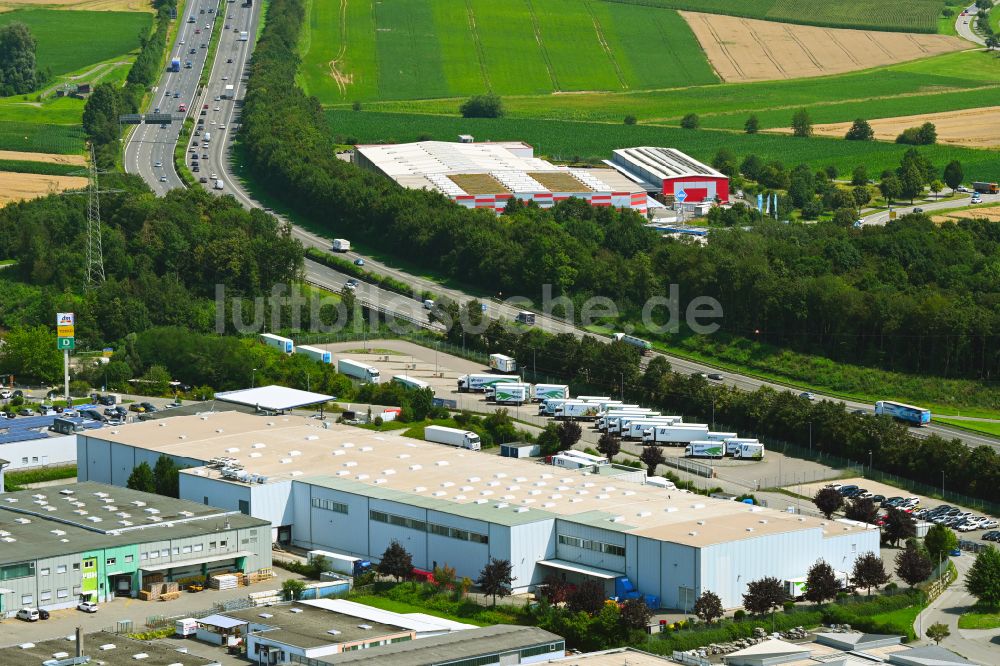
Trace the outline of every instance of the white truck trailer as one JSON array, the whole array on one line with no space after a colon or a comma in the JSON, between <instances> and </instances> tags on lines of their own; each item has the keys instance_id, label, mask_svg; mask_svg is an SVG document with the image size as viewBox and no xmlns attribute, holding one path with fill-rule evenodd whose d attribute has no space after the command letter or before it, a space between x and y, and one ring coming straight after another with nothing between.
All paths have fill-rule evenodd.
<instances>
[{"instance_id":1,"label":"white truck trailer","mask_svg":"<svg viewBox=\"0 0 1000 666\"><path fill-rule=\"evenodd\" d=\"M450 446L476 451L480 450L481 446L480 438L475 432L440 426L433 425L425 427L425 440Z\"/></svg>"},{"instance_id":2,"label":"white truck trailer","mask_svg":"<svg viewBox=\"0 0 1000 666\"><path fill-rule=\"evenodd\" d=\"M285 353L292 354L294 347L294 342L289 338L276 335L277 334L264 333L259 336L260 341L268 346L276 348Z\"/></svg>"},{"instance_id":3,"label":"white truck trailer","mask_svg":"<svg viewBox=\"0 0 1000 666\"><path fill-rule=\"evenodd\" d=\"M515 375L472 374L459 376L457 383L457 390L460 392L484 392L488 387L498 383L520 383L520 377Z\"/></svg>"},{"instance_id":4,"label":"white truck trailer","mask_svg":"<svg viewBox=\"0 0 1000 666\"><path fill-rule=\"evenodd\" d=\"M693 441L685 447L685 457L692 458L705 458L720 459L724 457L726 445L722 442L700 441Z\"/></svg>"},{"instance_id":5,"label":"white truck trailer","mask_svg":"<svg viewBox=\"0 0 1000 666\"><path fill-rule=\"evenodd\" d=\"M326 364L331 364L333 360L332 354L330 351L324 350L314 347L303 345L298 345L294 347L294 353L304 355L317 361Z\"/></svg>"},{"instance_id":6,"label":"white truck trailer","mask_svg":"<svg viewBox=\"0 0 1000 666\"><path fill-rule=\"evenodd\" d=\"M611 434L623 435L627 430L630 424L635 421L659 419L661 416L660 412L651 412L644 414L628 414L613 416L606 421L607 427L605 431ZM674 417L670 417L662 423L666 424L672 423Z\"/></svg>"},{"instance_id":7,"label":"white truck trailer","mask_svg":"<svg viewBox=\"0 0 1000 666\"><path fill-rule=\"evenodd\" d=\"M514 358L501 354L490 354L489 359L489 365L492 371L503 373L517 372L517 364Z\"/></svg>"},{"instance_id":8,"label":"white truck trailer","mask_svg":"<svg viewBox=\"0 0 1000 666\"><path fill-rule=\"evenodd\" d=\"M560 453L551 457L551 464L555 466L570 469L578 469L584 467L598 466L610 464L608 458L602 457L571 449Z\"/></svg>"},{"instance_id":9,"label":"white truck trailer","mask_svg":"<svg viewBox=\"0 0 1000 666\"><path fill-rule=\"evenodd\" d=\"M312 550L307 553L308 562L312 563L315 560L322 557L324 561L326 571L330 571L348 576L357 576L367 571L371 568L371 562L364 558L350 556L323 550Z\"/></svg>"},{"instance_id":10,"label":"white truck trailer","mask_svg":"<svg viewBox=\"0 0 1000 666\"><path fill-rule=\"evenodd\" d=\"M342 358L338 360L337 369L339 373L358 379L364 382L376 384L380 383L380 373L378 369L369 365L349 359Z\"/></svg>"},{"instance_id":11,"label":"white truck trailer","mask_svg":"<svg viewBox=\"0 0 1000 666\"><path fill-rule=\"evenodd\" d=\"M394 375L391 381L408 389L419 390L425 389L431 387L428 383L422 380L405 375Z\"/></svg>"},{"instance_id":12,"label":"white truck trailer","mask_svg":"<svg viewBox=\"0 0 1000 666\"><path fill-rule=\"evenodd\" d=\"M765 448L762 443L741 443L733 453L734 459L742 459L763 460ZM727 453L729 446L727 442Z\"/></svg>"},{"instance_id":13,"label":"white truck trailer","mask_svg":"<svg viewBox=\"0 0 1000 666\"><path fill-rule=\"evenodd\" d=\"M738 434L736 433L716 432L710 431L703 439L707 441L726 441L734 438L738 438Z\"/></svg>"},{"instance_id":14,"label":"white truck trailer","mask_svg":"<svg viewBox=\"0 0 1000 666\"><path fill-rule=\"evenodd\" d=\"M626 425L620 429L619 435L622 439L629 440L637 440L641 441L646 431L658 425L671 425L676 422L675 417L669 416L659 416L661 417L643 418L628 421Z\"/></svg>"},{"instance_id":15,"label":"white truck trailer","mask_svg":"<svg viewBox=\"0 0 1000 666\"><path fill-rule=\"evenodd\" d=\"M624 416L647 416L654 413L653 409L643 408L612 408L600 412L598 418L595 422L595 427L601 430L607 430L611 422L616 420Z\"/></svg>"},{"instance_id":16,"label":"white truck trailer","mask_svg":"<svg viewBox=\"0 0 1000 666\"><path fill-rule=\"evenodd\" d=\"M623 333L614 333L612 337L616 341L624 343L635 347L640 350L640 353L644 355L650 351L652 347L651 343L645 340Z\"/></svg>"},{"instance_id":17,"label":"white truck trailer","mask_svg":"<svg viewBox=\"0 0 1000 666\"><path fill-rule=\"evenodd\" d=\"M742 444L755 444L759 443L759 440L752 438L740 438L735 436L724 440L726 444L726 455L733 456ZM708 440L713 438L704 438Z\"/></svg>"},{"instance_id":18,"label":"white truck trailer","mask_svg":"<svg viewBox=\"0 0 1000 666\"><path fill-rule=\"evenodd\" d=\"M538 416L554 416L556 408L572 400L565 398L550 398L539 403L538 410Z\"/></svg>"},{"instance_id":19,"label":"white truck trailer","mask_svg":"<svg viewBox=\"0 0 1000 666\"><path fill-rule=\"evenodd\" d=\"M531 385L522 383L500 383L488 388L486 392L486 400L494 402L499 405L520 405L529 401L530 395Z\"/></svg>"},{"instance_id":20,"label":"white truck trailer","mask_svg":"<svg viewBox=\"0 0 1000 666\"><path fill-rule=\"evenodd\" d=\"M593 420L597 418L598 412L598 406L594 403L575 401L569 401L555 408L554 417L558 420Z\"/></svg>"},{"instance_id":21,"label":"white truck trailer","mask_svg":"<svg viewBox=\"0 0 1000 666\"><path fill-rule=\"evenodd\" d=\"M564 399L569 398L569 387L566 385L544 384L535 384L532 391L532 399L536 402L541 402L548 399Z\"/></svg>"},{"instance_id":22,"label":"white truck trailer","mask_svg":"<svg viewBox=\"0 0 1000 666\"><path fill-rule=\"evenodd\" d=\"M578 396L574 399L577 401L586 402L600 402L612 400L609 396Z\"/></svg>"},{"instance_id":23,"label":"white truck trailer","mask_svg":"<svg viewBox=\"0 0 1000 666\"><path fill-rule=\"evenodd\" d=\"M690 443L696 441L703 441L708 432L708 426L704 424L688 424L679 423L671 425L657 426L644 434L643 440L644 444L667 445L678 445ZM725 444L720 447L725 450Z\"/></svg>"},{"instance_id":24,"label":"white truck trailer","mask_svg":"<svg viewBox=\"0 0 1000 666\"><path fill-rule=\"evenodd\" d=\"M351 244L349 240L337 238L333 240L332 249L335 252L349 252L351 249Z\"/></svg>"}]
</instances>

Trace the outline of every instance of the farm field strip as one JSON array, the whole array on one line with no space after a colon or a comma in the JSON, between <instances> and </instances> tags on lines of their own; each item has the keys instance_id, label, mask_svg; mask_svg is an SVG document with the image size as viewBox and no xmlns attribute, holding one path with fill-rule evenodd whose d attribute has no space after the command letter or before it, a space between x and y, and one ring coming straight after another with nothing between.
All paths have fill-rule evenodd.
<instances>
[{"instance_id":1,"label":"farm field strip","mask_svg":"<svg viewBox=\"0 0 1000 666\"><path fill-rule=\"evenodd\" d=\"M420 114L400 114L328 110L327 117L335 134L365 143L414 141L423 135L438 140L453 140L458 133L471 133L479 140L522 140L534 146L537 154L565 161L594 161L608 158L613 150L622 146L655 145L673 146L701 160L710 161L720 148L727 148L739 157L754 153L766 161L777 160L789 166L805 163L817 168L832 165L847 174L857 165L864 165L871 174L896 167L907 147L885 142L853 142L818 137L803 139L775 134L750 135L716 130L688 130L670 127L518 118L478 119ZM961 161L966 173L987 180L1000 180L1000 163L995 152L934 144L920 149L939 168L953 159Z\"/></svg>"},{"instance_id":2,"label":"farm field strip","mask_svg":"<svg viewBox=\"0 0 1000 666\"><path fill-rule=\"evenodd\" d=\"M800 0L604 0L611 2L668 8L825 27L869 29L883 31L914 32L932 33L936 31L938 18L944 5L943 0L884 0L876 4L861 3L856 0L828 0L812 3L806 8Z\"/></svg>"},{"instance_id":3,"label":"farm field strip","mask_svg":"<svg viewBox=\"0 0 1000 666\"><path fill-rule=\"evenodd\" d=\"M84 149L84 136L82 128L79 124L73 125L49 124L0 120L0 150L22 151L43 153L72 154L82 153Z\"/></svg>"},{"instance_id":4,"label":"farm field strip","mask_svg":"<svg viewBox=\"0 0 1000 666\"><path fill-rule=\"evenodd\" d=\"M71 189L81 189L87 186L88 180L83 177L21 173L6 171L0 171L0 207L12 201L18 201L45 196L53 192L59 192Z\"/></svg>"},{"instance_id":5,"label":"farm field strip","mask_svg":"<svg viewBox=\"0 0 1000 666\"><path fill-rule=\"evenodd\" d=\"M561 90L620 90L624 88L609 54L601 45L594 19L586 9L587 0L534 0L534 4L541 34Z\"/></svg>"},{"instance_id":6,"label":"farm field strip","mask_svg":"<svg viewBox=\"0 0 1000 666\"><path fill-rule=\"evenodd\" d=\"M437 32L433 15L426 0L394 0L390 2L380 2L375 4L376 32L376 47L379 66L378 73L379 97L391 99L445 96L450 93L442 65L442 52L437 46Z\"/></svg>"}]
</instances>

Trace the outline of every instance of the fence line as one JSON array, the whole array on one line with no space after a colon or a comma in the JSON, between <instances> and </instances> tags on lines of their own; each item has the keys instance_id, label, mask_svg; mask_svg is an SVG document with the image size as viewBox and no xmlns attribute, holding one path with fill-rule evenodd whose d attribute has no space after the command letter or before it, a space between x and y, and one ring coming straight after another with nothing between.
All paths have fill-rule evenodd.
<instances>
[{"instance_id":1,"label":"fence line","mask_svg":"<svg viewBox=\"0 0 1000 666\"><path fill-rule=\"evenodd\" d=\"M152 629L168 626L177 620L188 618L200 619L213 614L246 609L251 608L255 606L254 602L247 597L243 597L220 602L215 604L209 609L204 609L178 615L166 616L155 615L146 617L145 627ZM288 602L276 602L279 604L290 603Z\"/></svg>"}]
</instances>

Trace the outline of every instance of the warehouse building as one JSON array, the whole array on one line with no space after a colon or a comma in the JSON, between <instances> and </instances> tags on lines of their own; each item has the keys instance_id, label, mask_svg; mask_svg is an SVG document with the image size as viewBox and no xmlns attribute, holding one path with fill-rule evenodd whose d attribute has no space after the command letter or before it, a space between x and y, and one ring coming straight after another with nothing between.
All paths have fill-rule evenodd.
<instances>
[{"instance_id":1,"label":"warehouse building","mask_svg":"<svg viewBox=\"0 0 1000 666\"><path fill-rule=\"evenodd\" d=\"M436 190L467 208L488 208L500 212L512 198L534 202L544 209L571 197L580 198L595 206L610 206L633 209L645 215L650 205L660 205L648 198L645 190L630 179L612 169L573 168L558 166L534 156L533 147L522 142L483 143L425 141L407 144L357 146L354 163L393 180L405 188Z\"/></svg>"},{"instance_id":2,"label":"warehouse building","mask_svg":"<svg viewBox=\"0 0 1000 666\"><path fill-rule=\"evenodd\" d=\"M604 162L643 187L646 191L657 192L677 200L680 192L684 192L684 204L692 204L717 200L724 204L729 202L729 180L727 176L676 149L657 147L637 147L614 150L612 159Z\"/></svg>"},{"instance_id":3,"label":"warehouse building","mask_svg":"<svg viewBox=\"0 0 1000 666\"><path fill-rule=\"evenodd\" d=\"M137 596L145 577L170 580L218 571L251 571L272 566L269 527L265 521L215 507L99 483L87 482L6 493L0 499L0 616L8 616L25 606L53 609L73 607L81 600L110 601L116 596Z\"/></svg>"},{"instance_id":4,"label":"warehouse building","mask_svg":"<svg viewBox=\"0 0 1000 666\"><path fill-rule=\"evenodd\" d=\"M552 573L571 582L599 580L611 594L617 578L626 575L640 592L659 597L664 607L688 609L703 589L717 593L727 607L737 607L748 582L766 576L790 579L801 577L821 557L839 571L850 571L857 556L880 548L877 528L816 519L728 501L680 493L626 480L429 443L386 432L378 432L288 415L269 417L223 412L111 428L78 437L78 472L80 480L125 485L134 466L166 454L185 467L180 476L181 497L246 513L273 523L273 538L309 549L323 549L377 560L392 540L398 540L412 554L414 566L425 570L444 563L456 567L458 576L476 577L490 557L512 561L515 592L529 591Z\"/></svg>"},{"instance_id":5,"label":"warehouse building","mask_svg":"<svg viewBox=\"0 0 1000 666\"><path fill-rule=\"evenodd\" d=\"M4 666L48 666L80 664L93 664L97 666L133 666L138 663L147 666L219 666L219 661L190 654L186 649L179 649L168 644L135 640L120 634L101 631L84 635L78 631L78 636L71 635L44 641L22 643L0 649L0 663Z\"/></svg>"}]
</instances>

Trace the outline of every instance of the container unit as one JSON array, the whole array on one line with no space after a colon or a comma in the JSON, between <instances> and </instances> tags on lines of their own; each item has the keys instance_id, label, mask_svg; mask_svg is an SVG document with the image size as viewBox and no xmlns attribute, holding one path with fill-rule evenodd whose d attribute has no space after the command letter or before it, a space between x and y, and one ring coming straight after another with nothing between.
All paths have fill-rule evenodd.
<instances>
[{"instance_id":1,"label":"container unit","mask_svg":"<svg viewBox=\"0 0 1000 666\"><path fill-rule=\"evenodd\" d=\"M369 365L349 359L338 359L337 368L338 372L360 380L363 382L376 384L380 383L380 373L378 369Z\"/></svg>"},{"instance_id":2,"label":"container unit","mask_svg":"<svg viewBox=\"0 0 1000 666\"><path fill-rule=\"evenodd\" d=\"M514 358L501 354L490 354L489 359L489 365L492 371L503 373L517 372L517 364Z\"/></svg>"},{"instance_id":3,"label":"container unit","mask_svg":"<svg viewBox=\"0 0 1000 666\"><path fill-rule=\"evenodd\" d=\"M457 390L460 392L485 392L486 388L497 383L520 383L520 377L515 375L474 374L459 376L457 383Z\"/></svg>"},{"instance_id":4,"label":"container unit","mask_svg":"<svg viewBox=\"0 0 1000 666\"><path fill-rule=\"evenodd\" d=\"M262 343L280 350L285 353L289 354L293 353L294 347L294 343L291 339L274 334L266 333L260 334L259 338Z\"/></svg>"},{"instance_id":5,"label":"container unit","mask_svg":"<svg viewBox=\"0 0 1000 666\"><path fill-rule=\"evenodd\" d=\"M467 431L454 428L433 425L425 427L425 440L459 448L477 451L481 448L480 437L475 433L471 431Z\"/></svg>"},{"instance_id":6,"label":"container unit","mask_svg":"<svg viewBox=\"0 0 1000 666\"><path fill-rule=\"evenodd\" d=\"M330 351L324 350L314 347L304 345L294 346L294 353L304 355L317 361L326 364L331 364L333 360L332 354Z\"/></svg>"}]
</instances>

